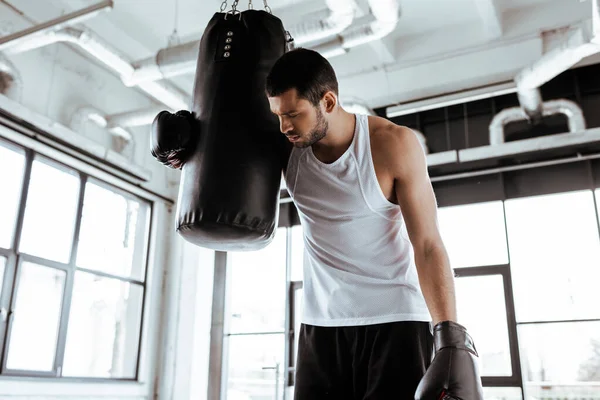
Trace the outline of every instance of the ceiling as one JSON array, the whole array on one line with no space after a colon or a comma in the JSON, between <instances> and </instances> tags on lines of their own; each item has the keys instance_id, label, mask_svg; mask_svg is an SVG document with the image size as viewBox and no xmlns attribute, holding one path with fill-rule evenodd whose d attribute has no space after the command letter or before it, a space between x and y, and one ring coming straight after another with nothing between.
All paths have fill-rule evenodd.
<instances>
[{"instance_id":1,"label":"ceiling","mask_svg":"<svg viewBox=\"0 0 600 400\"><path fill-rule=\"evenodd\" d=\"M339 77L342 95L359 99L372 108L420 99L512 79L517 72L543 55L545 50L542 32L575 24L590 18L591 0L400 0L401 15L395 30L383 39L353 48L346 54L330 59ZM116 49L130 62L154 56L158 50L170 45L199 39L207 22L221 6L221 0L114 0L114 8L82 23ZM98 0L0 0L0 32L12 32L96 3ZM274 14L281 18L287 28L301 22L314 12L327 10L325 0L267 0ZM170 83L189 94L193 84L193 74L169 78ZM355 3L357 16L370 15L369 0L347 0ZM97 73L98 65L88 56L92 75ZM262 8L264 0L253 0L254 9ZM246 9L249 0L241 0L237 8ZM128 109L140 108L140 104L131 104Z\"/></svg>"}]
</instances>

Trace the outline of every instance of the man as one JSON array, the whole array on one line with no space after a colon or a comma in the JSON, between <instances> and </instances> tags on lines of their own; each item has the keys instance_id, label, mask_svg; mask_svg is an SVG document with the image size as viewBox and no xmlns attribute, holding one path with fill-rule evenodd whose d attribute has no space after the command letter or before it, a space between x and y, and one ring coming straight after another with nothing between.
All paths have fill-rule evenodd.
<instances>
[{"instance_id":1,"label":"man","mask_svg":"<svg viewBox=\"0 0 600 400\"><path fill-rule=\"evenodd\" d=\"M284 173L288 190L298 210L304 234L304 300L296 373L295 400L338 399L425 399L460 398L467 400L482 398L473 345L464 328L457 323L453 273L437 225L437 205L428 174L424 152L414 132L382 118L348 113L339 104L337 79L329 62L317 53L306 49L298 49L287 53L278 60L267 77L266 90L272 112L279 117L281 131L292 145ZM437 355L431 364L434 347Z\"/></svg>"}]
</instances>

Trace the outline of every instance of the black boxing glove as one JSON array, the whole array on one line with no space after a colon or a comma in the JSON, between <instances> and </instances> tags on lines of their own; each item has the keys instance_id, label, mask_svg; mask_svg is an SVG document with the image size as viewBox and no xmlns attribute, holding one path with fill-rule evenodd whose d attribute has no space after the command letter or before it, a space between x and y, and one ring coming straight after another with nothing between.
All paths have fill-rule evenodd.
<instances>
[{"instance_id":1,"label":"black boxing glove","mask_svg":"<svg viewBox=\"0 0 600 400\"><path fill-rule=\"evenodd\" d=\"M179 169L183 166L195 143L193 136L193 125L195 121L192 115L189 111L182 110L174 114L167 111L161 111L155 118L152 125L151 140L150 146L153 157L163 164L174 169Z\"/></svg>"},{"instance_id":2,"label":"black boxing glove","mask_svg":"<svg viewBox=\"0 0 600 400\"><path fill-rule=\"evenodd\" d=\"M433 334L435 355L433 360L419 384L415 394L415 400L483 400L483 391L477 363L478 355L472 339L467 332L465 327L451 321L443 321L435 325Z\"/></svg>"}]
</instances>

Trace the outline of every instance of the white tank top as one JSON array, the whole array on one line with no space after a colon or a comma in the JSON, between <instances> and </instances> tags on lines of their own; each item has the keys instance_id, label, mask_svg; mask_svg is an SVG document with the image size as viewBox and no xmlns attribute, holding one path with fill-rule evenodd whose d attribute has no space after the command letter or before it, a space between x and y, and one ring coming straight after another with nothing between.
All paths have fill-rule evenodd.
<instances>
[{"instance_id":1,"label":"white tank top","mask_svg":"<svg viewBox=\"0 0 600 400\"><path fill-rule=\"evenodd\" d=\"M419 285L413 250L399 206L386 199L377 180L371 154L368 115L356 115L356 127L351 145L339 159L329 164L318 161L310 147L302 149L294 148L291 153L285 178L288 191L297 207L303 230L305 248L303 269L304 273L302 323L320 326L344 326L365 325L407 320L430 322L431 318Z\"/></svg>"}]
</instances>

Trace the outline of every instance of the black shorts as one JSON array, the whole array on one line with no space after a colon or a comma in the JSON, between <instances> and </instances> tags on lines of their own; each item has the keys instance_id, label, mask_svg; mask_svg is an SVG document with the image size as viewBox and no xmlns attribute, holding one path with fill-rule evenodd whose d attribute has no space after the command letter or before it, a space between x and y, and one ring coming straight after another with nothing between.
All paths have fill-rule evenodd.
<instances>
[{"instance_id":1,"label":"black shorts","mask_svg":"<svg viewBox=\"0 0 600 400\"><path fill-rule=\"evenodd\" d=\"M294 400L341 399L345 400L414 399L415 391L431 361L433 353L433 340L429 322L405 321L363 326L341 327L321 327L302 324L299 335L298 356L296 366Z\"/></svg>"}]
</instances>

